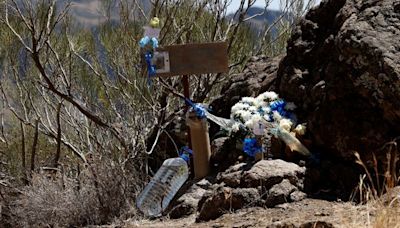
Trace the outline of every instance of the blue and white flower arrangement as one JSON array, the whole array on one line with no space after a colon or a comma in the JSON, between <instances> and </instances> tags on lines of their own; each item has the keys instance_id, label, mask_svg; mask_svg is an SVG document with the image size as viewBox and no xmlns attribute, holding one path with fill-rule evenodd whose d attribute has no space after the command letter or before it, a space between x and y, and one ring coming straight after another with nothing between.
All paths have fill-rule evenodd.
<instances>
[{"instance_id":1,"label":"blue and white flower arrangement","mask_svg":"<svg viewBox=\"0 0 400 228\"><path fill-rule=\"evenodd\" d=\"M248 155L253 156L257 153L262 151L262 145L255 145L255 139L261 138L269 132L286 143L291 149L299 152L304 155L310 155L309 151L301 143L296 137L306 134L306 126L303 124L297 124L297 119L293 112L296 108L295 104L290 102L286 102L278 96L275 92L268 91L261 94L257 97L244 97L231 108L231 119L235 121L230 130L231 134L241 131L244 131L246 138L244 142L244 150Z\"/></svg>"}]
</instances>

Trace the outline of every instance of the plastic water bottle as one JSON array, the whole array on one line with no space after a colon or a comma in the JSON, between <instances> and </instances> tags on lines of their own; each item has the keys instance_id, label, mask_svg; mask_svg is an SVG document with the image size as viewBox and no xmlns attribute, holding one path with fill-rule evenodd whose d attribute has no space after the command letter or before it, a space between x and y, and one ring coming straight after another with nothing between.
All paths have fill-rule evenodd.
<instances>
[{"instance_id":1,"label":"plastic water bottle","mask_svg":"<svg viewBox=\"0 0 400 228\"><path fill-rule=\"evenodd\" d=\"M152 179L140 194L137 198L136 205L139 210L145 215L150 217L154 217L161 216L162 212L166 209L173 198L178 191L188 178L189 174L188 164L189 158L189 154L182 154L180 157L172 158L165 160L160 168L156 173Z\"/></svg>"}]
</instances>

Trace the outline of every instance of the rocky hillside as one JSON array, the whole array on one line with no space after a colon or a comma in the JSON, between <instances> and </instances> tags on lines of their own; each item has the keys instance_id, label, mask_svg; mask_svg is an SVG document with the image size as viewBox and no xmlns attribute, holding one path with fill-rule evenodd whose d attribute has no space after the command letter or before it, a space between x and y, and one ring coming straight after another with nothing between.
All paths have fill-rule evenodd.
<instances>
[{"instance_id":1,"label":"rocky hillside","mask_svg":"<svg viewBox=\"0 0 400 228\"><path fill-rule=\"evenodd\" d=\"M324 1L321 6L309 12L304 19L297 25L291 38L288 43L287 54L280 63L276 83L277 91L284 97L300 105L301 118L308 123L314 146L318 147L326 153L330 153L345 159L351 160L355 151L359 152L365 160L371 161L372 153L385 160L387 150L380 150L384 144L391 141L400 135L400 38L400 0L371 0L367 1L353 0Z\"/></svg>"},{"instance_id":2,"label":"rocky hillside","mask_svg":"<svg viewBox=\"0 0 400 228\"><path fill-rule=\"evenodd\" d=\"M274 90L287 100L296 102L299 121L307 123L308 133L306 137L310 142L311 151L321 158L321 166L327 168L326 172L331 182L338 182L336 186L344 189L353 187L358 180L358 165L355 164L354 153L358 152L367 165L374 165L373 155L378 158L378 166L398 163L394 155L400 156L398 150L390 150L387 143L397 141L400 134L400 39L400 0L371 0L367 1L355 0L323 1L320 6L310 11L294 29L293 34L288 43L287 54L282 58L269 59L264 57L254 57L243 73L237 75L223 88L224 93L212 103L217 113L228 118L230 105L236 103L241 96L251 96L267 90ZM391 159L387 160L387 152L391 152ZM339 178L342 174L346 178Z\"/></svg>"}]
</instances>

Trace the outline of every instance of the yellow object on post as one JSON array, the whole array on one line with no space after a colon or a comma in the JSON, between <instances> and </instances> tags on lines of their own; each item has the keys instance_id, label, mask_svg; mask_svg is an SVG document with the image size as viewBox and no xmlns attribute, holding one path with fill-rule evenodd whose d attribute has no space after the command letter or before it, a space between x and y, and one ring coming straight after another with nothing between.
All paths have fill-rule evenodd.
<instances>
[{"instance_id":1,"label":"yellow object on post","mask_svg":"<svg viewBox=\"0 0 400 228\"><path fill-rule=\"evenodd\" d=\"M159 28L160 24L160 22L159 18L155 17L151 19L150 22L150 26L153 28Z\"/></svg>"},{"instance_id":2,"label":"yellow object on post","mask_svg":"<svg viewBox=\"0 0 400 228\"><path fill-rule=\"evenodd\" d=\"M208 128L208 124L207 119L201 119L197 118L196 113L190 112L186 120L187 125L190 127L191 143L192 143L193 157L194 169L195 179L199 180L205 177L209 174L210 170L210 162L211 152L209 135Z\"/></svg>"}]
</instances>

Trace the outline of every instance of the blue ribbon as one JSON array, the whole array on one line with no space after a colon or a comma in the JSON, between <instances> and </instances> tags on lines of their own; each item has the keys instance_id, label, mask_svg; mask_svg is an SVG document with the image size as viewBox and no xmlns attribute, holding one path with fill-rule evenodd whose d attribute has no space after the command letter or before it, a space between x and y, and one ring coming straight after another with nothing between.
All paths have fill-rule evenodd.
<instances>
[{"instance_id":1,"label":"blue ribbon","mask_svg":"<svg viewBox=\"0 0 400 228\"><path fill-rule=\"evenodd\" d=\"M199 119L203 119L206 118L206 112L204 107L199 104L192 102L190 99L186 98L185 97L185 101L187 105L191 106L193 110L196 114L196 115Z\"/></svg>"},{"instance_id":2,"label":"blue ribbon","mask_svg":"<svg viewBox=\"0 0 400 228\"><path fill-rule=\"evenodd\" d=\"M147 65L148 77L148 85L151 86L151 77L152 77L156 74L156 70L155 65L152 65L151 61L153 57L153 53L149 51L147 52L146 52L145 56L145 60Z\"/></svg>"},{"instance_id":3,"label":"blue ribbon","mask_svg":"<svg viewBox=\"0 0 400 228\"><path fill-rule=\"evenodd\" d=\"M244 143L243 150L246 154L252 157L255 157L256 154L260 152L262 152L262 147L258 145L257 140L254 138L246 138L245 140L244 138Z\"/></svg>"},{"instance_id":4,"label":"blue ribbon","mask_svg":"<svg viewBox=\"0 0 400 228\"><path fill-rule=\"evenodd\" d=\"M145 55L145 60L147 65L148 77L148 81L147 81L149 88L151 85L151 77L155 75L156 73L156 69L155 65L153 65L152 66L151 61L153 57L153 51L147 51ZM153 49L153 50L157 48L158 48L158 42L157 38L153 37L154 38L149 38L148 36L144 36L139 42L139 46L142 48L146 48L146 46L151 45Z\"/></svg>"},{"instance_id":5,"label":"blue ribbon","mask_svg":"<svg viewBox=\"0 0 400 228\"><path fill-rule=\"evenodd\" d=\"M157 38L154 37L150 38L147 36L143 37L139 42L139 46L142 48L146 48L145 47L150 44L154 50L155 49L158 48L158 42Z\"/></svg>"},{"instance_id":6,"label":"blue ribbon","mask_svg":"<svg viewBox=\"0 0 400 228\"><path fill-rule=\"evenodd\" d=\"M271 111L276 111L283 117L287 118L291 118L291 113L285 110L286 102L282 100L278 100L270 103L270 107ZM273 115L271 114L270 116L273 121Z\"/></svg>"}]
</instances>

